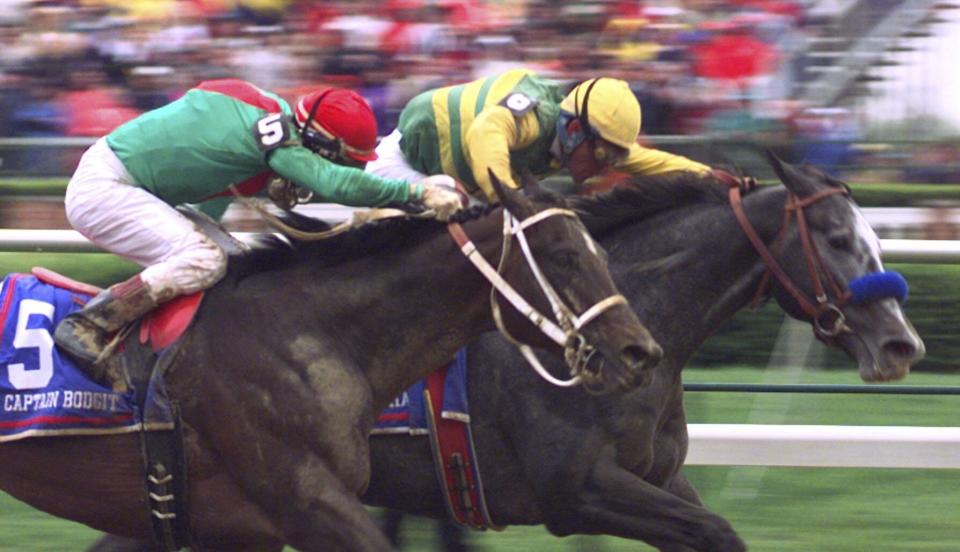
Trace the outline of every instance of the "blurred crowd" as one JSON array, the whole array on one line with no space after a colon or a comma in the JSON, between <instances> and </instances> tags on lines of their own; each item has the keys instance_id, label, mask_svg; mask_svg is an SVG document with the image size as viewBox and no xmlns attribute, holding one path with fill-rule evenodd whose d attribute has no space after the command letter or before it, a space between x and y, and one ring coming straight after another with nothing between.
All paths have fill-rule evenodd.
<instances>
[{"instance_id":1,"label":"blurred crowd","mask_svg":"<svg viewBox=\"0 0 960 552\"><path fill-rule=\"evenodd\" d=\"M649 134L729 132L756 132L783 118L781 101L789 78L791 49L804 24L803 2L783 0L680 1L676 2L610 1L357 0L347 1L247 0L5 0L0 10L0 136L99 136L130 117L168 102L201 80L230 76L243 78L288 97L319 82L355 87L372 103L384 134L393 128L400 109L416 93L434 86L465 81L522 65L563 80L575 81L599 74L619 77L632 83L644 107L644 131Z\"/></svg>"},{"instance_id":2,"label":"blurred crowd","mask_svg":"<svg viewBox=\"0 0 960 552\"><path fill-rule=\"evenodd\" d=\"M528 67L567 83L601 75L618 77L630 82L643 108L644 135L684 135L796 142L797 156L831 170L864 153L843 142L861 137L859 115L843 108L803 105L791 97L800 80L802 52L809 37L821 31L808 15L810 0L362 0L340 1L290 0L3 0L0 4L0 137L97 137L130 118L171 101L202 80L226 77L243 78L290 100L320 83L356 88L372 104L383 136L394 128L400 111L410 98L428 88L462 82L518 66ZM5 171L69 175L80 152L35 148L0 152ZM955 162L960 156L955 148L945 154ZM958 175L932 175L950 179Z\"/></svg>"}]
</instances>

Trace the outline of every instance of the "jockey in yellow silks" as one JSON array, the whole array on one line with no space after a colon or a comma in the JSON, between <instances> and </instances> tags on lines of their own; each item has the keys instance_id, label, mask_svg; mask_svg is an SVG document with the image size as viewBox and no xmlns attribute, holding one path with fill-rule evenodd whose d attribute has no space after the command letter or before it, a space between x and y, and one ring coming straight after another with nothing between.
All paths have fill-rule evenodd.
<instances>
[{"instance_id":1,"label":"jockey in yellow silks","mask_svg":"<svg viewBox=\"0 0 960 552\"><path fill-rule=\"evenodd\" d=\"M366 170L382 177L417 181L430 174L446 174L461 182L475 199L492 201L496 198L488 173L488 168L507 186L518 188L518 173L525 168L541 178L567 167L577 185L609 168L625 173L640 175L679 171L709 172L712 168L681 156L641 146L637 142L641 124L641 106L625 81L605 77L588 79L564 95L559 85L528 70L517 69L471 82L427 91L413 98L401 112L397 129L381 141L377 148L378 159L367 164Z\"/></svg>"}]
</instances>

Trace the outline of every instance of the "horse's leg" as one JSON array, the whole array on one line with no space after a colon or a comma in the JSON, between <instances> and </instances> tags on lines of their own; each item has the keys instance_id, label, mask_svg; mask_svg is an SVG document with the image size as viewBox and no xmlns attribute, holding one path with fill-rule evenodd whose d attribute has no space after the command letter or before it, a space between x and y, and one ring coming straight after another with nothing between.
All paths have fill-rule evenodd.
<instances>
[{"instance_id":1,"label":"horse's leg","mask_svg":"<svg viewBox=\"0 0 960 552\"><path fill-rule=\"evenodd\" d=\"M160 550L152 545L150 541L144 540L131 539L114 535L105 535L90 546L85 552L160 552ZM211 548L203 547L195 549L207 552L217 551L230 552L278 552L283 549L283 545L266 547L259 544L248 545L240 544L233 544L228 546Z\"/></svg>"},{"instance_id":2,"label":"horse's leg","mask_svg":"<svg viewBox=\"0 0 960 552\"><path fill-rule=\"evenodd\" d=\"M670 480L665 486L666 490L683 499L690 503L703 507L703 503L698 492L689 481L681 468Z\"/></svg>"},{"instance_id":3,"label":"horse's leg","mask_svg":"<svg viewBox=\"0 0 960 552\"><path fill-rule=\"evenodd\" d=\"M290 469L289 474L298 481L292 485L281 484L276 489L290 489L290 494L282 491L280 495L261 496L261 503L270 503L269 511L274 522L283 532L288 545L305 552L334 552L339 551L380 552L394 549L360 501L356 492L345 487L339 477L320 460L314 458L294 465L278 464L276 469Z\"/></svg>"},{"instance_id":4,"label":"horse's leg","mask_svg":"<svg viewBox=\"0 0 960 552\"><path fill-rule=\"evenodd\" d=\"M259 417L244 416L236 411L222 413L229 418L220 418L218 411L204 420L207 427L217 427L221 430L200 432L222 459L225 472L235 481L243 496L267 516L286 544L304 552L333 552L337 551L380 552L393 548L359 500L359 495L369 480L370 469L368 436L370 424L363 391L349 381L334 381L333 375L323 381L341 393L343 402L326 390L326 400L318 401L319 391L310 391L309 400L300 401L299 405L318 404L320 409L304 413L293 412L279 420L261 414L268 408L256 411ZM216 396L220 388L206 395L221 404L228 404L229 400ZM288 389L291 398L303 392L302 388Z\"/></svg>"},{"instance_id":5,"label":"horse's leg","mask_svg":"<svg viewBox=\"0 0 960 552\"><path fill-rule=\"evenodd\" d=\"M192 541L202 550L220 550L281 551L284 545L281 532L261 509L247 497L237 483L224 469L222 460L214 453L190 426L185 426L185 442L190 473L188 479L190 490L188 505L190 513Z\"/></svg>"},{"instance_id":6,"label":"horse's leg","mask_svg":"<svg viewBox=\"0 0 960 552\"><path fill-rule=\"evenodd\" d=\"M133 539L107 534L93 543L85 552L153 552L153 549L148 541Z\"/></svg>"},{"instance_id":7,"label":"horse's leg","mask_svg":"<svg viewBox=\"0 0 960 552\"><path fill-rule=\"evenodd\" d=\"M36 508L55 516L79 522L99 530L136 538L149 537L149 521L139 437L136 433L124 434L100 436L33 438L0 444L0 489Z\"/></svg>"},{"instance_id":8,"label":"horse's leg","mask_svg":"<svg viewBox=\"0 0 960 552\"><path fill-rule=\"evenodd\" d=\"M692 504L703 506L703 504L699 494L689 481L681 470L676 473L667 483L664 487L666 490ZM669 544L662 545L657 549L661 552L693 552L694 549L681 544Z\"/></svg>"},{"instance_id":9,"label":"horse's leg","mask_svg":"<svg viewBox=\"0 0 960 552\"><path fill-rule=\"evenodd\" d=\"M561 520L565 531L598 533L643 540L662 550L689 550L720 552L745 552L746 547L727 521L721 517L646 482L618 466L611 458L601 457L590 472L577 499L576 516Z\"/></svg>"}]
</instances>

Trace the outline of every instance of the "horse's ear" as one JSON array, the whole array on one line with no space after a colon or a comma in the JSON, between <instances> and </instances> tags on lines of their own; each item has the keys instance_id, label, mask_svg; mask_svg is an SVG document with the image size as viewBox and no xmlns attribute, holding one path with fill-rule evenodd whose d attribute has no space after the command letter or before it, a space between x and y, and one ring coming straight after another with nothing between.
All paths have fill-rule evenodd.
<instances>
[{"instance_id":1,"label":"horse's ear","mask_svg":"<svg viewBox=\"0 0 960 552\"><path fill-rule=\"evenodd\" d=\"M534 214L535 209L529 199L524 196L522 192L510 188L502 184L492 170L488 168L488 174L494 189L502 205L515 217L522 220Z\"/></svg>"},{"instance_id":2,"label":"horse's ear","mask_svg":"<svg viewBox=\"0 0 960 552\"><path fill-rule=\"evenodd\" d=\"M774 171L783 184L791 191L798 196L803 197L811 194L815 192L817 188L817 183L812 179L810 175L800 170L795 166L782 160L774 153L768 149L766 153L769 162Z\"/></svg>"}]
</instances>

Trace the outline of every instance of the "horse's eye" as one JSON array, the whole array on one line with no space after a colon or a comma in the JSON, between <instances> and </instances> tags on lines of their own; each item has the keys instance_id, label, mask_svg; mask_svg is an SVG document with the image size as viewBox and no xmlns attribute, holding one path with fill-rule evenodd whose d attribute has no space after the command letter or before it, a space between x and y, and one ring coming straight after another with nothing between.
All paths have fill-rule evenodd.
<instances>
[{"instance_id":1,"label":"horse's eye","mask_svg":"<svg viewBox=\"0 0 960 552\"><path fill-rule=\"evenodd\" d=\"M851 243L849 237L846 235L833 235L828 238L828 242L831 247L838 250L845 251L849 251L851 248Z\"/></svg>"}]
</instances>

